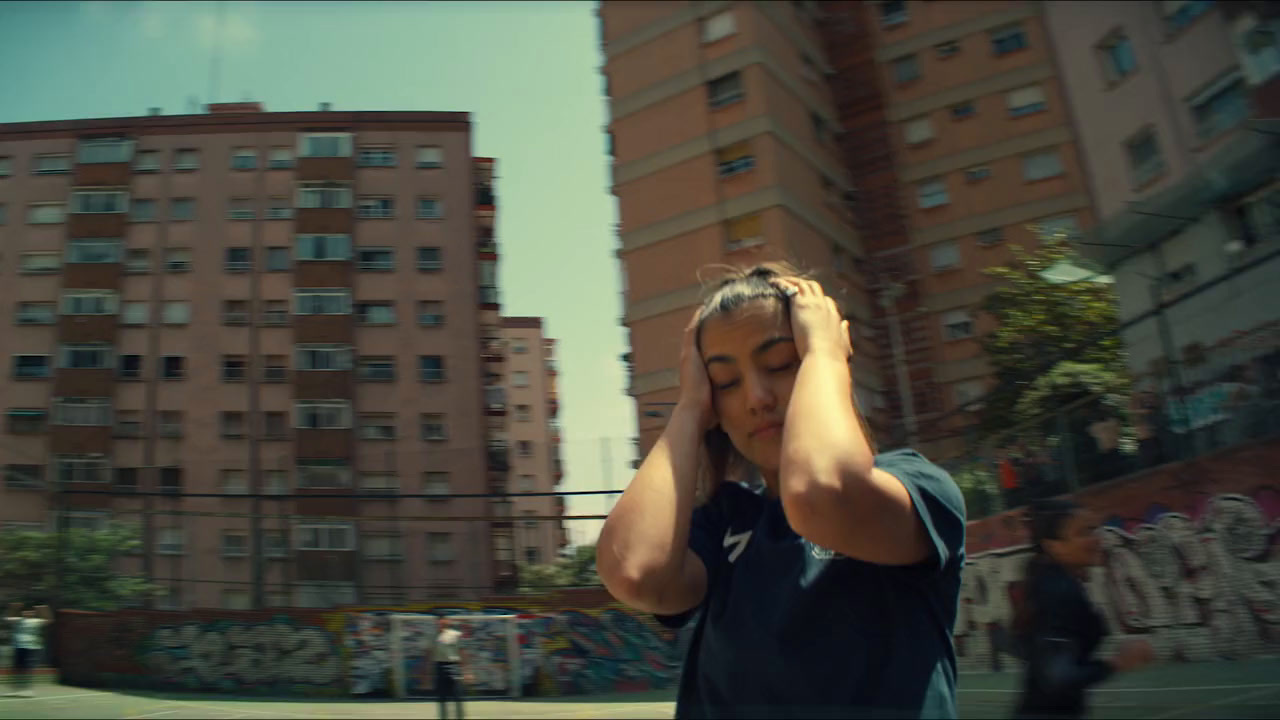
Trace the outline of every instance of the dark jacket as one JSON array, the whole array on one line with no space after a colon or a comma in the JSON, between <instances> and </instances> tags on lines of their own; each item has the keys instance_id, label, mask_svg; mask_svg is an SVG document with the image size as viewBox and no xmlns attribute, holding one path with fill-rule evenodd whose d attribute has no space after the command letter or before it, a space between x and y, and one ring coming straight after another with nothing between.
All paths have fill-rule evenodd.
<instances>
[{"instance_id":1,"label":"dark jacket","mask_svg":"<svg viewBox=\"0 0 1280 720\"><path fill-rule=\"evenodd\" d=\"M1092 657L1108 632L1105 620L1092 604L1081 581L1053 561L1034 560L1028 574L1024 598L1028 605L1028 623L1023 635L1023 646L1027 662L1018 712L1019 718L1080 718L1086 715L1085 691L1091 686L1108 678L1114 670L1109 663Z\"/></svg>"}]
</instances>

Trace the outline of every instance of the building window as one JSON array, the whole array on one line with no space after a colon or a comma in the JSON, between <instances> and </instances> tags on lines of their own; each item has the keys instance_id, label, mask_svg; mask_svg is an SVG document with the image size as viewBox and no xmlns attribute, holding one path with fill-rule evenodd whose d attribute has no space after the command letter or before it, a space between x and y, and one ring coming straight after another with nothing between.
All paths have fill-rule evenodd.
<instances>
[{"instance_id":1,"label":"building window","mask_svg":"<svg viewBox=\"0 0 1280 720\"><path fill-rule=\"evenodd\" d=\"M387 247L363 247L357 249L357 257L358 269L362 271L391 271L395 270L394 255L394 249Z\"/></svg>"},{"instance_id":2,"label":"building window","mask_svg":"<svg viewBox=\"0 0 1280 720\"><path fill-rule=\"evenodd\" d=\"M723 107L744 98L744 91L740 73L736 71L710 80L707 84L707 92L709 104L713 109Z\"/></svg>"},{"instance_id":3,"label":"building window","mask_svg":"<svg viewBox=\"0 0 1280 720\"><path fill-rule=\"evenodd\" d=\"M989 32L994 55L1000 56L1012 53L1029 47L1026 33L1021 25L1013 25Z\"/></svg>"},{"instance_id":4,"label":"building window","mask_svg":"<svg viewBox=\"0 0 1280 720\"><path fill-rule=\"evenodd\" d=\"M263 381L270 383L286 382L288 369L287 362L287 357L283 355L262 355L263 377Z\"/></svg>"},{"instance_id":5,"label":"building window","mask_svg":"<svg viewBox=\"0 0 1280 720\"><path fill-rule=\"evenodd\" d=\"M33 203L28 206L27 224L57 224L65 221L66 203Z\"/></svg>"},{"instance_id":6,"label":"building window","mask_svg":"<svg viewBox=\"0 0 1280 720\"><path fill-rule=\"evenodd\" d=\"M175 198L170 201L170 219L174 221L190 221L195 219L195 200L192 198Z\"/></svg>"},{"instance_id":7,"label":"building window","mask_svg":"<svg viewBox=\"0 0 1280 720\"><path fill-rule=\"evenodd\" d=\"M1237 70L1212 85L1188 101L1196 126L1198 137L1202 140L1209 140L1231 129L1250 116L1250 104L1242 74Z\"/></svg>"},{"instance_id":8,"label":"building window","mask_svg":"<svg viewBox=\"0 0 1280 720\"><path fill-rule=\"evenodd\" d=\"M906 144L910 146L922 144L934 138L934 133L929 116L926 116L907 121L904 125L904 135Z\"/></svg>"},{"instance_id":9,"label":"building window","mask_svg":"<svg viewBox=\"0 0 1280 720\"><path fill-rule=\"evenodd\" d=\"M879 19L882 27L889 27L905 23L909 18L906 0L883 0L878 3Z\"/></svg>"},{"instance_id":10,"label":"building window","mask_svg":"<svg viewBox=\"0 0 1280 720\"><path fill-rule=\"evenodd\" d=\"M420 219L443 219L443 204L438 198L432 197L421 197L417 199L417 209L416 216Z\"/></svg>"},{"instance_id":11,"label":"building window","mask_svg":"<svg viewBox=\"0 0 1280 720\"><path fill-rule=\"evenodd\" d=\"M281 411L267 411L262 414L262 431L264 439L286 439L288 436L288 413Z\"/></svg>"},{"instance_id":12,"label":"building window","mask_svg":"<svg viewBox=\"0 0 1280 720\"><path fill-rule=\"evenodd\" d=\"M396 420L394 414L378 413L364 413L359 416L359 438L363 440L373 440L377 441L392 440L396 439Z\"/></svg>"},{"instance_id":13,"label":"building window","mask_svg":"<svg viewBox=\"0 0 1280 720\"><path fill-rule=\"evenodd\" d=\"M352 135L348 133L313 133L301 135L298 155L305 158L332 157L350 157L352 153Z\"/></svg>"},{"instance_id":14,"label":"building window","mask_svg":"<svg viewBox=\"0 0 1280 720\"><path fill-rule=\"evenodd\" d=\"M452 533L430 532L427 535L429 561L434 564L446 564L454 561L454 553Z\"/></svg>"},{"instance_id":15,"label":"building window","mask_svg":"<svg viewBox=\"0 0 1280 720\"><path fill-rule=\"evenodd\" d=\"M11 408L6 412L8 432L12 434L35 434L44 432L47 424L47 411L40 409Z\"/></svg>"},{"instance_id":16,"label":"building window","mask_svg":"<svg viewBox=\"0 0 1280 720\"><path fill-rule=\"evenodd\" d=\"M526 404L518 404L516 407L516 420L520 422L529 422L531 419L531 406Z\"/></svg>"},{"instance_id":17,"label":"building window","mask_svg":"<svg viewBox=\"0 0 1280 720\"><path fill-rule=\"evenodd\" d=\"M160 376L163 379L181 379L185 377L185 356L166 355L161 357Z\"/></svg>"},{"instance_id":18,"label":"building window","mask_svg":"<svg viewBox=\"0 0 1280 720\"><path fill-rule=\"evenodd\" d=\"M186 171L197 170L199 167L199 152L194 149L180 149L175 151L174 156L173 169L176 171Z\"/></svg>"},{"instance_id":19,"label":"building window","mask_svg":"<svg viewBox=\"0 0 1280 720\"><path fill-rule=\"evenodd\" d=\"M144 150L136 152L133 171L140 173L149 172L155 172L162 169L162 152L155 150Z\"/></svg>"},{"instance_id":20,"label":"building window","mask_svg":"<svg viewBox=\"0 0 1280 720\"><path fill-rule=\"evenodd\" d=\"M351 257L351 237L345 234L331 235L302 234L295 237L296 250L296 256L298 260L315 261L348 261Z\"/></svg>"},{"instance_id":21,"label":"building window","mask_svg":"<svg viewBox=\"0 0 1280 720\"><path fill-rule=\"evenodd\" d=\"M76 214L102 214L123 213L127 211L128 205L128 192L121 190L74 190L71 196L71 213Z\"/></svg>"},{"instance_id":22,"label":"building window","mask_svg":"<svg viewBox=\"0 0 1280 720\"><path fill-rule=\"evenodd\" d=\"M361 197L357 203L357 217L367 219L394 218L394 199L389 196L380 196L378 197Z\"/></svg>"},{"instance_id":23,"label":"building window","mask_svg":"<svg viewBox=\"0 0 1280 720\"><path fill-rule=\"evenodd\" d=\"M428 247L417 247L417 269L420 271L437 271L443 269L442 250L440 247Z\"/></svg>"},{"instance_id":24,"label":"building window","mask_svg":"<svg viewBox=\"0 0 1280 720\"><path fill-rule=\"evenodd\" d=\"M269 198L266 214L266 219L276 220L285 219L289 219L293 217L293 209L290 204L287 197L277 196Z\"/></svg>"},{"instance_id":25,"label":"building window","mask_svg":"<svg viewBox=\"0 0 1280 720\"><path fill-rule=\"evenodd\" d=\"M431 471L424 473L423 484L423 490L424 494L442 496L450 494L451 489L450 487L449 474L446 472Z\"/></svg>"},{"instance_id":26,"label":"building window","mask_svg":"<svg viewBox=\"0 0 1280 720\"><path fill-rule=\"evenodd\" d=\"M953 241L948 241L932 246L929 251L931 267L934 272L960 267L961 258L958 245Z\"/></svg>"},{"instance_id":27,"label":"building window","mask_svg":"<svg viewBox=\"0 0 1280 720\"><path fill-rule=\"evenodd\" d=\"M749 171L755 167L755 160L751 152L750 144L746 142L740 142L723 148L717 149L715 153L719 176L723 178Z\"/></svg>"},{"instance_id":28,"label":"building window","mask_svg":"<svg viewBox=\"0 0 1280 720\"><path fill-rule=\"evenodd\" d=\"M951 117L955 120L962 120L976 115L976 106L973 100L967 100L950 107L950 111Z\"/></svg>"},{"instance_id":29,"label":"building window","mask_svg":"<svg viewBox=\"0 0 1280 720\"><path fill-rule=\"evenodd\" d=\"M529 386L529 381L528 372L524 371L516 371L511 374L513 387L523 388Z\"/></svg>"},{"instance_id":30,"label":"building window","mask_svg":"<svg viewBox=\"0 0 1280 720\"><path fill-rule=\"evenodd\" d=\"M735 17L732 10L726 10L701 20L701 34L703 43L712 43L736 33Z\"/></svg>"},{"instance_id":31,"label":"building window","mask_svg":"<svg viewBox=\"0 0 1280 720\"><path fill-rule=\"evenodd\" d=\"M118 365L118 377L121 379L132 380L141 379L142 375L142 356L135 354L128 354L119 356Z\"/></svg>"},{"instance_id":32,"label":"building window","mask_svg":"<svg viewBox=\"0 0 1280 720\"><path fill-rule=\"evenodd\" d=\"M978 245L986 247L995 245L1003 242L1003 228L994 228L979 232L976 237Z\"/></svg>"},{"instance_id":33,"label":"building window","mask_svg":"<svg viewBox=\"0 0 1280 720\"><path fill-rule=\"evenodd\" d=\"M97 426L110 427L112 423L112 410L110 398L63 397L55 399L53 405L52 424L57 425L82 426Z\"/></svg>"},{"instance_id":34,"label":"building window","mask_svg":"<svg viewBox=\"0 0 1280 720\"><path fill-rule=\"evenodd\" d=\"M425 300L417 302L417 312L418 324L428 327L437 327L443 325L445 321L444 301Z\"/></svg>"},{"instance_id":35,"label":"building window","mask_svg":"<svg viewBox=\"0 0 1280 720\"><path fill-rule=\"evenodd\" d=\"M294 154L292 148L284 147L274 147L269 150L268 157L268 165L269 169L289 169L294 167Z\"/></svg>"},{"instance_id":36,"label":"building window","mask_svg":"<svg viewBox=\"0 0 1280 720\"><path fill-rule=\"evenodd\" d=\"M398 559L402 558L401 539L398 534L386 533L376 533L361 536L361 546L362 556L369 559ZM377 478L389 478L394 480L394 476L380 475L382 476L362 476L362 487L366 478L372 479ZM388 490L379 490L370 488L369 491L384 494L394 494L395 488Z\"/></svg>"},{"instance_id":37,"label":"building window","mask_svg":"<svg viewBox=\"0 0 1280 720\"><path fill-rule=\"evenodd\" d=\"M12 173L12 158L8 156L0 156L0 177L9 177Z\"/></svg>"},{"instance_id":38,"label":"building window","mask_svg":"<svg viewBox=\"0 0 1280 720\"><path fill-rule=\"evenodd\" d=\"M116 491L126 493L135 493L139 491L138 468L120 467L116 467L113 471L114 475L113 484Z\"/></svg>"},{"instance_id":39,"label":"building window","mask_svg":"<svg viewBox=\"0 0 1280 720\"><path fill-rule=\"evenodd\" d=\"M221 377L224 382L242 382L247 379L248 369L248 362L246 356L240 355L223 355L221 363Z\"/></svg>"},{"instance_id":40,"label":"building window","mask_svg":"<svg viewBox=\"0 0 1280 720\"><path fill-rule=\"evenodd\" d=\"M303 344L296 347L296 366L298 370L309 371L348 371L352 369L352 350L350 346L343 345Z\"/></svg>"},{"instance_id":41,"label":"building window","mask_svg":"<svg viewBox=\"0 0 1280 720\"><path fill-rule=\"evenodd\" d=\"M1134 187L1143 187L1156 178L1165 170L1165 164L1159 146L1154 127L1147 127L1125 142L1125 148Z\"/></svg>"},{"instance_id":42,"label":"building window","mask_svg":"<svg viewBox=\"0 0 1280 720\"><path fill-rule=\"evenodd\" d=\"M432 413L423 413L420 418L420 422L422 439L428 441L446 441L448 436L446 419L444 414Z\"/></svg>"},{"instance_id":43,"label":"building window","mask_svg":"<svg viewBox=\"0 0 1280 720\"><path fill-rule=\"evenodd\" d=\"M1100 43L1097 49L1105 81L1111 85L1118 83L1131 74L1136 70L1136 60L1131 42L1124 32L1115 31Z\"/></svg>"},{"instance_id":44,"label":"building window","mask_svg":"<svg viewBox=\"0 0 1280 720\"><path fill-rule=\"evenodd\" d=\"M395 306L392 301L382 301L378 302L371 302L357 303L355 307L358 322L362 325L394 325L396 321Z\"/></svg>"},{"instance_id":45,"label":"building window","mask_svg":"<svg viewBox=\"0 0 1280 720\"><path fill-rule=\"evenodd\" d=\"M66 263L70 264L75 263L92 264L108 264L120 262L122 255L122 247L120 239L92 238L74 238L67 241Z\"/></svg>"},{"instance_id":46,"label":"building window","mask_svg":"<svg viewBox=\"0 0 1280 720\"><path fill-rule=\"evenodd\" d=\"M229 610L252 610L252 597L249 590L235 589L222 589L221 594L221 608ZM223 534L223 555L230 557L247 555L247 536L242 534ZM245 541L245 547L227 545L229 541Z\"/></svg>"},{"instance_id":47,"label":"building window","mask_svg":"<svg viewBox=\"0 0 1280 720\"><path fill-rule=\"evenodd\" d=\"M158 414L158 433L160 437L169 438L178 438L183 436L183 413L180 411L160 411Z\"/></svg>"},{"instance_id":48,"label":"building window","mask_svg":"<svg viewBox=\"0 0 1280 720\"><path fill-rule=\"evenodd\" d=\"M974 379L961 381L953 384L952 389L956 408L965 408L969 410L975 410L979 409L977 405L970 405L984 396L986 392L985 382L981 380Z\"/></svg>"},{"instance_id":49,"label":"building window","mask_svg":"<svg viewBox=\"0 0 1280 720\"><path fill-rule=\"evenodd\" d=\"M910 82L920 77L920 73L917 58L914 54L900 57L892 61L891 66L893 77L895 82L900 85Z\"/></svg>"},{"instance_id":50,"label":"building window","mask_svg":"<svg viewBox=\"0 0 1280 720\"><path fill-rule=\"evenodd\" d=\"M234 220L251 220L255 218L256 214L252 198L233 198L229 200L227 218Z\"/></svg>"},{"instance_id":51,"label":"building window","mask_svg":"<svg viewBox=\"0 0 1280 720\"><path fill-rule=\"evenodd\" d=\"M291 252L289 247L267 247L266 270L269 272L275 272L288 271L291 266Z\"/></svg>"},{"instance_id":52,"label":"building window","mask_svg":"<svg viewBox=\"0 0 1280 720\"><path fill-rule=\"evenodd\" d=\"M307 209L345 209L351 207L352 197L350 185L344 183L313 182L309 183L300 183L297 192L297 207Z\"/></svg>"},{"instance_id":53,"label":"building window","mask_svg":"<svg viewBox=\"0 0 1280 720\"><path fill-rule=\"evenodd\" d=\"M61 268L61 254L56 252L30 252L19 255L19 272L23 274L50 274L57 273Z\"/></svg>"},{"instance_id":54,"label":"building window","mask_svg":"<svg viewBox=\"0 0 1280 720\"><path fill-rule=\"evenodd\" d=\"M228 495L239 495L248 494L249 490L247 478L245 471L238 469L223 469L220 474L220 479L221 493Z\"/></svg>"},{"instance_id":55,"label":"building window","mask_svg":"<svg viewBox=\"0 0 1280 720\"><path fill-rule=\"evenodd\" d=\"M226 271L235 273L242 272L246 272L252 270L252 253L251 248L245 247L232 247L225 250L225 256L224 267Z\"/></svg>"},{"instance_id":56,"label":"building window","mask_svg":"<svg viewBox=\"0 0 1280 720\"><path fill-rule=\"evenodd\" d=\"M513 340L511 344L512 352L515 354L524 354L528 352L528 345L522 340Z\"/></svg>"},{"instance_id":57,"label":"building window","mask_svg":"<svg viewBox=\"0 0 1280 720\"><path fill-rule=\"evenodd\" d=\"M111 474L109 463L103 455L55 455L54 462L57 482L64 484L71 483L109 483Z\"/></svg>"},{"instance_id":58,"label":"building window","mask_svg":"<svg viewBox=\"0 0 1280 720\"><path fill-rule=\"evenodd\" d=\"M395 150L392 146L362 146L357 151L357 167L397 167L397 160Z\"/></svg>"},{"instance_id":59,"label":"building window","mask_svg":"<svg viewBox=\"0 0 1280 720\"><path fill-rule=\"evenodd\" d=\"M1055 177L1063 174L1064 170L1059 152L1056 149L1023 156L1022 160L1024 181L1030 182Z\"/></svg>"},{"instance_id":60,"label":"building window","mask_svg":"<svg viewBox=\"0 0 1280 720\"><path fill-rule=\"evenodd\" d=\"M256 169L257 165L258 155L257 150L253 148L237 148L233 150L231 157L231 169L236 170L251 170Z\"/></svg>"},{"instance_id":61,"label":"building window","mask_svg":"<svg viewBox=\"0 0 1280 720\"><path fill-rule=\"evenodd\" d=\"M1073 213L1044 219L1033 225L1033 229L1038 233L1042 240L1074 240L1079 238L1080 230L1077 218Z\"/></svg>"},{"instance_id":62,"label":"building window","mask_svg":"<svg viewBox=\"0 0 1280 720\"><path fill-rule=\"evenodd\" d=\"M917 185L917 197L918 205L921 209L925 209L942 206L949 203L949 197L945 181L941 178L935 178L923 182Z\"/></svg>"},{"instance_id":63,"label":"building window","mask_svg":"<svg viewBox=\"0 0 1280 720\"><path fill-rule=\"evenodd\" d=\"M50 355L13 355L13 376L17 379L43 379L51 377L50 362Z\"/></svg>"},{"instance_id":64,"label":"building window","mask_svg":"<svg viewBox=\"0 0 1280 720\"><path fill-rule=\"evenodd\" d=\"M130 204L129 218L131 222L151 222L156 220L156 201L152 199L133 199Z\"/></svg>"},{"instance_id":65,"label":"building window","mask_svg":"<svg viewBox=\"0 0 1280 720\"><path fill-rule=\"evenodd\" d=\"M298 461L297 469L298 483L298 488L315 489L327 489L346 488L351 486L351 469L346 460L338 459L304 459Z\"/></svg>"},{"instance_id":66,"label":"building window","mask_svg":"<svg viewBox=\"0 0 1280 720\"><path fill-rule=\"evenodd\" d=\"M296 529L297 549L302 550L347 551L354 550L354 531L352 525L337 523L299 524Z\"/></svg>"},{"instance_id":67,"label":"building window","mask_svg":"<svg viewBox=\"0 0 1280 720\"><path fill-rule=\"evenodd\" d=\"M358 362L357 380L368 382L390 382L395 380L395 358L391 356L361 356Z\"/></svg>"},{"instance_id":68,"label":"building window","mask_svg":"<svg viewBox=\"0 0 1280 720\"><path fill-rule=\"evenodd\" d=\"M295 406L295 427L302 429L345 429L351 427L351 403L347 400L298 400Z\"/></svg>"},{"instance_id":69,"label":"building window","mask_svg":"<svg viewBox=\"0 0 1280 720\"><path fill-rule=\"evenodd\" d=\"M764 240L760 216L755 214L729 219L729 239L728 250L733 251L762 244Z\"/></svg>"},{"instance_id":70,"label":"building window","mask_svg":"<svg viewBox=\"0 0 1280 720\"><path fill-rule=\"evenodd\" d=\"M223 324L232 326L239 325L244 325L248 323L250 315L250 306L249 301L243 300L228 300L223 302L222 317Z\"/></svg>"},{"instance_id":71,"label":"building window","mask_svg":"<svg viewBox=\"0 0 1280 720\"><path fill-rule=\"evenodd\" d=\"M521 440L517 445L519 457L532 457L534 453L533 443L531 441Z\"/></svg>"},{"instance_id":72,"label":"building window","mask_svg":"<svg viewBox=\"0 0 1280 720\"><path fill-rule=\"evenodd\" d=\"M337 315L350 314L352 310L351 294L349 289L336 289L315 289L295 290L295 314L302 315Z\"/></svg>"},{"instance_id":73,"label":"building window","mask_svg":"<svg viewBox=\"0 0 1280 720\"><path fill-rule=\"evenodd\" d=\"M8 464L3 467L4 477L4 485L6 489L41 489L44 485L43 479L44 467L40 465L22 464Z\"/></svg>"},{"instance_id":74,"label":"building window","mask_svg":"<svg viewBox=\"0 0 1280 720\"><path fill-rule=\"evenodd\" d=\"M187 248L167 248L165 251L165 270L169 272L185 272L191 269L192 251Z\"/></svg>"},{"instance_id":75,"label":"building window","mask_svg":"<svg viewBox=\"0 0 1280 720\"><path fill-rule=\"evenodd\" d=\"M975 329L973 320L968 310L960 309L942 313L942 322L945 340L957 340L973 337Z\"/></svg>"},{"instance_id":76,"label":"building window","mask_svg":"<svg viewBox=\"0 0 1280 720\"><path fill-rule=\"evenodd\" d=\"M71 156L68 154L43 154L34 156L31 173L39 175L48 174L66 174L70 172L71 164Z\"/></svg>"},{"instance_id":77,"label":"building window","mask_svg":"<svg viewBox=\"0 0 1280 720\"><path fill-rule=\"evenodd\" d=\"M1197 19L1211 9L1214 4L1211 0L1164 0L1161 4L1161 9L1168 33L1172 34L1180 31L1188 27Z\"/></svg>"},{"instance_id":78,"label":"building window","mask_svg":"<svg viewBox=\"0 0 1280 720\"><path fill-rule=\"evenodd\" d=\"M82 344L65 344L61 346L60 355L60 367L70 369L107 369L113 367L114 359L111 345L104 343L84 343Z\"/></svg>"},{"instance_id":79,"label":"building window","mask_svg":"<svg viewBox=\"0 0 1280 720\"><path fill-rule=\"evenodd\" d=\"M361 473L359 479L359 488L362 492L379 495L395 495L399 493L399 487L398 476L392 473Z\"/></svg>"},{"instance_id":80,"label":"building window","mask_svg":"<svg viewBox=\"0 0 1280 720\"><path fill-rule=\"evenodd\" d=\"M1032 85L1010 91L1006 95L1006 99L1009 115L1014 118L1021 117L1043 111L1047 108L1045 92L1040 85Z\"/></svg>"},{"instance_id":81,"label":"building window","mask_svg":"<svg viewBox=\"0 0 1280 720\"><path fill-rule=\"evenodd\" d=\"M289 485L288 472L283 470L268 470L263 473L263 493L270 495L287 495L290 489ZM286 552L288 547L286 534L282 531L265 531L264 540L267 547L277 545ZM268 550L267 555L272 558L279 555L273 555ZM270 537L274 535L276 540Z\"/></svg>"},{"instance_id":82,"label":"building window","mask_svg":"<svg viewBox=\"0 0 1280 720\"><path fill-rule=\"evenodd\" d=\"M960 51L960 45L958 41L945 41L934 46L935 52L938 59L946 59L957 55Z\"/></svg>"},{"instance_id":83,"label":"building window","mask_svg":"<svg viewBox=\"0 0 1280 720\"><path fill-rule=\"evenodd\" d=\"M147 273L150 272L150 254L148 250L144 249L127 249L125 255L125 272L133 274Z\"/></svg>"},{"instance_id":84,"label":"building window","mask_svg":"<svg viewBox=\"0 0 1280 720\"><path fill-rule=\"evenodd\" d=\"M100 139L88 139L79 141L77 155L77 162L84 164L128 163L132 158L134 141L120 138L104 138Z\"/></svg>"},{"instance_id":85,"label":"building window","mask_svg":"<svg viewBox=\"0 0 1280 720\"><path fill-rule=\"evenodd\" d=\"M982 181L990 178L992 174L990 167L986 166L980 166L969 168L964 171L966 182L973 183Z\"/></svg>"},{"instance_id":86,"label":"building window","mask_svg":"<svg viewBox=\"0 0 1280 720\"><path fill-rule=\"evenodd\" d=\"M53 324L56 319L56 304L51 302L21 302L16 306L15 322L21 325L46 325Z\"/></svg>"},{"instance_id":87,"label":"building window","mask_svg":"<svg viewBox=\"0 0 1280 720\"><path fill-rule=\"evenodd\" d=\"M245 418L245 413L241 411L223 411L219 413L220 436L224 438L241 438L245 436L246 427Z\"/></svg>"},{"instance_id":88,"label":"building window","mask_svg":"<svg viewBox=\"0 0 1280 720\"><path fill-rule=\"evenodd\" d=\"M444 154L442 148L438 146L421 146L417 148L416 157L416 166L419 168L440 168L444 166Z\"/></svg>"},{"instance_id":89,"label":"building window","mask_svg":"<svg viewBox=\"0 0 1280 720\"><path fill-rule=\"evenodd\" d=\"M165 301L162 306L162 324L169 325L185 325L189 323L190 319L190 303L185 301Z\"/></svg>"},{"instance_id":90,"label":"building window","mask_svg":"<svg viewBox=\"0 0 1280 720\"><path fill-rule=\"evenodd\" d=\"M115 315L118 311L119 304L117 294L113 291L73 290L63 291L61 312L65 315Z\"/></svg>"},{"instance_id":91,"label":"building window","mask_svg":"<svg viewBox=\"0 0 1280 720\"><path fill-rule=\"evenodd\" d=\"M423 355L419 357L419 371L420 381L428 383L439 382L443 382L446 377L444 361L443 356L437 355Z\"/></svg>"}]
</instances>

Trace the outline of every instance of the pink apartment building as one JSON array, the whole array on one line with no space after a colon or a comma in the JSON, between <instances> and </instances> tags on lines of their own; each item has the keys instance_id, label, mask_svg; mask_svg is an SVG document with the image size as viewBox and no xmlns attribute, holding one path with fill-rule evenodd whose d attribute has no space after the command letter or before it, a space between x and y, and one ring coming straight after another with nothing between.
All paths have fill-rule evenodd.
<instances>
[{"instance_id":1,"label":"pink apartment building","mask_svg":"<svg viewBox=\"0 0 1280 720\"><path fill-rule=\"evenodd\" d=\"M506 470L490 450L505 428L491 159L472 157L469 115L439 112L265 112L257 102L210 105L208 114L0 124L0 306L13 317L0 342L12 368L0 381L6 420L0 436L0 523L7 527L95 526L111 519L139 524L146 549L124 569L150 577L169 590L155 601L161 607L325 606L351 602L380 603L493 592L515 581L509 520L494 521L492 492L506 491Z\"/></svg>"}]
</instances>

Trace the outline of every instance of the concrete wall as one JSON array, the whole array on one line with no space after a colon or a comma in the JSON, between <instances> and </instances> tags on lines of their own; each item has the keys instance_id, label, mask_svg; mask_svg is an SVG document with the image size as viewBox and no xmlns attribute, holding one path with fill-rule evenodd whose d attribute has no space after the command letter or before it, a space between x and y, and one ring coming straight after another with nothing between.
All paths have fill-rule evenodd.
<instances>
[{"instance_id":1,"label":"concrete wall","mask_svg":"<svg viewBox=\"0 0 1280 720\"><path fill-rule=\"evenodd\" d=\"M565 695L641 691L675 686L681 659L677 633L661 628L651 618L617 605L603 590L567 591L551 596L495 598L487 601L426 603L397 608L349 608L338 611L285 610L270 612L208 610L191 612L126 611L115 613L60 612L56 623L62 682L77 685L232 692L239 694L330 696L387 692L391 664L388 614L393 612L438 615L516 615L524 695ZM501 646L488 643L476 631L469 646L474 653L477 681L470 689L480 693L504 690L501 672L479 672L506 661ZM465 636L485 623L464 624Z\"/></svg>"},{"instance_id":2,"label":"concrete wall","mask_svg":"<svg viewBox=\"0 0 1280 720\"><path fill-rule=\"evenodd\" d=\"M1077 500L1100 514L1106 557L1104 565L1092 570L1087 583L1088 591L1105 616L1112 633L1102 651L1126 636L1143 636L1152 642L1161 663L1238 659L1280 652L1280 487L1273 470L1280 461L1280 440L1273 439L1089 488L1077 494ZM964 574L959 614L954 634L961 670L1011 670L1017 666L1006 653L1013 603L1020 596L1028 549L1025 523L1012 511L969 524L967 542L969 562Z\"/></svg>"}]
</instances>

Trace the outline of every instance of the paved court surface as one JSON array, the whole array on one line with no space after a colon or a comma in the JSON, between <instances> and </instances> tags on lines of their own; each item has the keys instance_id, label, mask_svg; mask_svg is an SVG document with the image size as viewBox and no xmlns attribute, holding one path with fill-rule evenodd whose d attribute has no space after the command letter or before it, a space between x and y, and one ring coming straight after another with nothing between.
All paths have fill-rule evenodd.
<instances>
[{"instance_id":1,"label":"paved court surface","mask_svg":"<svg viewBox=\"0 0 1280 720\"><path fill-rule=\"evenodd\" d=\"M416 720L438 717L435 702L343 699L320 701L154 692L119 692L63 686L45 681L36 686L36 698L0 698L0 720L33 718L66 719L90 718L179 720L203 718L214 720L319 720L325 718ZM1119 678L1100 687L1092 694L1093 718L1280 718L1280 659L1248 661L1165 666ZM476 700L466 704L467 718L602 718L612 720L673 717L673 691L621 695L517 700ZM962 718L1009 717L1016 694L1017 676L1013 674L962 674L960 686L960 713Z\"/></svg>"}]
</instances>

